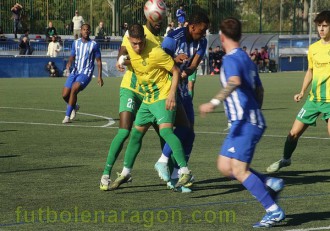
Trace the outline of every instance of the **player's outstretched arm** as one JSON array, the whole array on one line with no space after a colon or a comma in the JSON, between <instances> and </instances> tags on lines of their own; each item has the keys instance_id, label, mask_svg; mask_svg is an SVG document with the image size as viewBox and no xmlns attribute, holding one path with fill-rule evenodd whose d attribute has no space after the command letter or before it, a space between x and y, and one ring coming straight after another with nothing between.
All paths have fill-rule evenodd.
<instances>
[{"instance_id":1,"label":"player's outstretched arm","mask_svg":"<svg viewBox=\"0 0 330 231\"><path fill-rule=\"evenodd\" d=\"M221 89L221 91L213 98L220 100L220 101L224 101L237 87L241 85L241 80L239 76L233 76L228 79L227 86Z\"/></svg>"},{"instance_id":2,"label":"player's outstretched arm","mask_svg":"<svg viewBox=\"0 0 330 231\"><path fill-rule=\"evenodd\" d=\"M228 81L227 86L224 88L220 90L220 91L210 102L206 103L203 104L199 106L200 115L203 117L205 117L207 113L213 112L215 108L231 94L241 83L241 80L239 76L233 76L228 79Z\"/></svg>"},{"instance_id":3,"label":"player's outstretched arm","mask_svg":"<svg viewBox=\"0 0 330 231\"><path fill-rule=\"evenodd\" d=\"M313 74L313 70L309 68L306 73L304 79L300 93L299 93L295 95L294 94L294 99L297 103L298 102L303 98L305 92L311 83L312 82Z\"/></svg>"},{"instance_id":4,"label":"player's outstretched arm","mask_svg":"<svg viewBox=\"0 0 330 231\"><path fill-rule=\"evenodd\" d=\"M171 71L172 75L172 79L171 86L170 90L169 95L166 100L166 110L174 110L176 106L176 93L178 86L180 75L181 74L179 68L175 65L174 65Z\"/></svg>"},{"instance_id":5,"label":"player's outstretched arm","mask_svg":"<svg viewBox=\"0 0 330 231\"><path fill-rule=\"evenodd\" d=\"M74 62L75 56L69 56L68 63L67 61L66 67L67 73L70 73L70 68L73 62Z\"/></svg>"},{"instance_id":6,"label":"player's outstretched arm","mask_svg":"<svg viewBox=\"0 0 330 231\"><path fill-rule=\"evenodd\" d=\"M96 58L96 60L98 67L98 81L97 79L98 85L102 87L104 84L104 82L102 76L102 63L101 58Z\"/></svg>"},{"instance_id":7,"label":"player's outstretched arm","mask_svg":"<svg viewBox=\"0 0 330 231\"><path fill-rule=\"evenodd\" d=\"M186 74L188 76L194 73L198 67L202 59L202 57L200 55L196 54L192 57L191 65L190 63L189 67L184 70L184 71Z\"/></svg>"},{"instance_id":8,"label":"player's outstretched arm","mask_svg":"<svg viewBox=\"0 0 330 231\"><path fill-rule=\"evenodd\" d=\"M116 69L121 72L124 72L125 70L124 64L125 66L130 65L130 62L127 50L125 46L121 46L119 51L118 53L116 65Z\"/></svg>"},{"instance_id":9,"label":"player's outstretched arm","mask_svg":"<svg viewBox=\"0 0 330 231\"><path fill-rule=\"evenodd\" d=\"M300 93L299 93L295 95L294 95L293 99L297 102L298 102L303 98L305 93L307 89L311 83L313 78L313 69L308 68L308 69L305 75L303 83L301 89Z\"/></svg>"},{"instance_id":10,"label":"player's outstretched arm","mask_svg":"<svg viewBox=\"0 0 330 231\"><path fill-rule=\"evenodd\" d=\"M187 60L188 60L189 57L185 54L183 53L181 53L179 54L173 58L176 64L180 65L181 64Z\"/></svg>"}]
</instances>

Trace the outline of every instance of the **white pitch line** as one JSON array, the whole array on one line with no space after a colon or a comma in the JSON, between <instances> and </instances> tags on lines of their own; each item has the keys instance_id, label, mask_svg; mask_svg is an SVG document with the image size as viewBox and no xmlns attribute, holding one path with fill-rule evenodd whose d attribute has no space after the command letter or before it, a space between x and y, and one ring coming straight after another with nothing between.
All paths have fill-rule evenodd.
<instances>
[{"instance_id":1,"label":"white pitch line","mask_svg":"<svg viewBox=\"0 0 330 231\"><path fill-rule=\"evenodd\" d=\"M78 127L95 128L119 128L117 127L106 127L105 125L101 126L84 125L78 124L69 123L67 124L60 124L44 123L26 122L14 122L0 121L0 124L18 124L35 125L52 126L62 126L69 127L67 126L74 127ZM109 126L108 123L107 125Z\"/></svg>"},{"instance_id":2,"label":"white pitch line","mask_svg":"<svg viewBox=\"0 0 330 231\"><path fill-rule=\"evenodd\" d=\"M106 128L119 128L117 127L109 127L114 124L115 124L115 122L112 118L93 114L78 112L78 114L79 114L101 118L108 120L108 123L104 125L100 126L83 125L73 124L75 123L69 124L58 124L44 123L24 122L14 122L0 121L0 123L19 124L41 125L56 126L62 126L83 127L93 127L97 128L101 127ZM0 108L7 109L29 110L49 111L52 112L59 112L63 113L64 111L48 109L25 108L7 107L0 107ZM208 132L199 131L195 131L196 134L213 134L226 135L229 133L225 132L212 132L208 131ZM299 138L302 139L309 139L326 140L330 140L330 138L324 137L319 137L303 136ZM285 138L288 136L278 135L269 135L265 134L267 135L263 135L264 137Z\"/></svg>"},{"instance_id":3,"label":"white pitch line","mask_svg":"<svg viewBox=\"0 0 330 231\"><path fill-rule=\"evenodd\" d=\"M299 229L285 230L286 231L307 231L322 230L330 230L330 226L326 226L328 227L321 227L313 228Z\"/></svg>"},{"instance_id":4,"label":"white pitch line","mask_svg":"<svg viewBox=\"0 0 330 231\"><path fill-rule=\"evenodd\" d=\"M8 123L15 124L13 123L23 124L40 125L59 126L68 126L87 127L108 127L114 124L115 122L111 117L107 117L99 115L92 114L80 112L77 112L77 114L95 117L104 119L108 121L108 123L104 125L100 126L91 126L72 124L60 124L42 123L24 122L12 122L0 121L0 123ZM44 109L30 108L26 108L8 107L0 107L0 109L7 109L26 110L44 111L51 112L58 112L62 113L66 111L64 111L49 109Z\"/></svg>"}]
</instances>

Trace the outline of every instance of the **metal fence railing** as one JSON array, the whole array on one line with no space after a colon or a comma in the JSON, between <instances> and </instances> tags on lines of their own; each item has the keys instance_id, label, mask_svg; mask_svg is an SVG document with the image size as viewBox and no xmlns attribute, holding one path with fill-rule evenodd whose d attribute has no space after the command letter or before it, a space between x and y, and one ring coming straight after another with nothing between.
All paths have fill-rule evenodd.
<instances>
[{"instance_id":1,"label":"metal fence railing","mask_svg":"<svg viewBox=\"0 0 330 231\"><path fill-rule=\"evenodd\" d=\"M185 0L181 1L175 0L165 0L168 10L167 20L176 22L175 13L181 3L185 4L184 8L188 17L193 13L201 10L207 13L211 19L210 31L217 34L219 22L224 18L230 16L234 16L238 18L242 21L244 33L262 33L297 34L307 34L309 30L310 17L314 18L316 13L330 8L330 1L324 0ZM92 26L93 32L101 20L103 21L108 35L121 37L122 33L121 27L125 21L129 24L136 22L145 23L145 18L143 12L143 7L146 0L45 0L0 0L0 24L5 34L13 33L13 25L11 8L17 1L23 6L21 23L22 27L21 32L25 29L29 29L32 34L44 34L49 21L52 21L59 34L64 35L68 35L72 34L69 26L74 15L75 10L78 9L80 15Z\"/></svg>"},{"instance_id":2,"label":"metal fence railing","mask_svg":"<svg viewBox=\"0 0 330 231\"><path fill-rule=\"evenodd\" d=\"M0 56L15 56L19 55L19 41L11 39L10 39L6 41L0 41ZM104 42L98 41L102 54L109 55L116 55L120 46L121 42L122 41ZM32 55L40 55L44 56L47 54L48 46L48 42L42 39L41 40L37 40L33 39L34 40L30 40L30 44L33 49L33 51ZM64 39L60 41L61 48L61 52L59 54L60 57L68 57L70 54L71 49L73 40L71 39Z\"/></svg>"},{"instance_id":3,"label":"metal fence railing","mask_svg":"<svg viewBox=\"0 0 330 231\"><path fill-rule=\"evenodd\" d=\"M73 34L70 30L70 24L76 9L79 10L79 14L83 17L85 21L91 25L94 30L101 20L103 21L108 35L119 36L123 36L122 26L125 22L129 24L137 22L145 23L145 19L143 9L146 0L118 0L116 1L102 0L15 0L0 0L0 19L1 25L5 33L8 34L13 32L13 23L11 19L12 15L10 8L18 1L23 7L21 14L21 32L25 29L30 29L31 33L38 34L44 34L49 21L52 21L59 34L66 35ZM196 11L203 10L208 14L213 22L210 26L215 30L218 26L218 21L227 16L233 15L237 0L192 0L186 1L166 0L168 17L168 23L172 21L176 22L176 18L175 14L181 2L185 2L185 9L187 16ZM115 2L114 6L110 2ZM165 31L166 25L163 26Z\"/></svg>"}]
</instances>

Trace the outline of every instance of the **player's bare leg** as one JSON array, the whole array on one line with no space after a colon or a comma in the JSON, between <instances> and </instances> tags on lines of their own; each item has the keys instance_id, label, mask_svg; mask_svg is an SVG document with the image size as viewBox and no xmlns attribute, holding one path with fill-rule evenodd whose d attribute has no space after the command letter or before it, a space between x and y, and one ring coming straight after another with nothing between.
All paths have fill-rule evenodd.
<instances>
[{"instance_id":1,"label":"player's bare leg","mask_svg":"<svg viewBox=\"0 0 330 231\"><path fill-rule=\"evenodd\" d=\"M297 146L298 141L300 137L305 131L309 126L310 125L305 124L300 121L296 119L294 122L292 127L286 139L284 147L283 158L277 161L272 164L267 168L267 172L271 173L279 171L280 168L286 167L291 165L291 157L293 153Z\"/></svg>"}]
</instances>

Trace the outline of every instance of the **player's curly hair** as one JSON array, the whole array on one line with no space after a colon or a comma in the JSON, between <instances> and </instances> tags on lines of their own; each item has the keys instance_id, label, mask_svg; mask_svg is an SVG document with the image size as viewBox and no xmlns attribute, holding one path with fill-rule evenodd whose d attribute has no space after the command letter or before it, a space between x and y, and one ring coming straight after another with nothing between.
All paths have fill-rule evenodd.
<instances>
[{"instance_id":1,"label":"player's curly hair","mask_svg":"<svg viewBox=\"0 0 330 231\"><path fill-rule=\"evenodd\" d=\"M203 12L199 11L194 13L189 17L188 22L190 24L197 24L204 23L208 25L210 24L210 21L208 16Z\"/></svg>"},{"instance_id":2,"label":"player's curly hair","mask_svg":"<svg viewBox=\"0 0 330 231\"><path fill-rule=\"evenodd\" d=\"M85 23L81 25L81 29L82 28L87 26L89 30L91 30L91 26L89 24Z\"/></svg>"}]
</instances>

